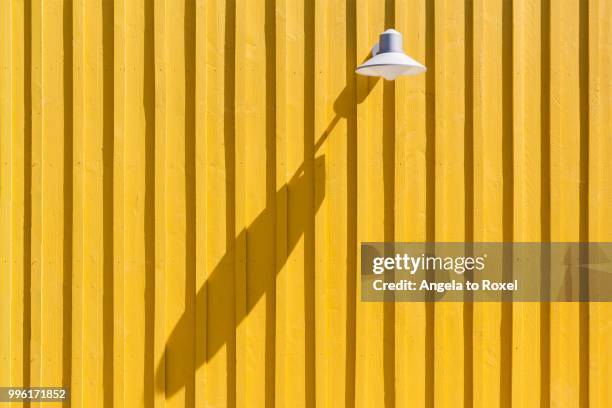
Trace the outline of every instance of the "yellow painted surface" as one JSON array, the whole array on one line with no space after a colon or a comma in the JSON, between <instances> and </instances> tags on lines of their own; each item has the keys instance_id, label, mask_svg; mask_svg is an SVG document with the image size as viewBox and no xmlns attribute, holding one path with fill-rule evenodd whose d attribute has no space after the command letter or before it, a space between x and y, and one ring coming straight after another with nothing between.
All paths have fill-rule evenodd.
<instances>
[{"instance_id":1,"label":"yellow painted surface","mask_svg":"<svg viewBox=\"0 0 612 408\"><path fill-rule=\"evenodd\" d=\"M253 0L0 0L0 386L70 386L72 407L300 407L612 407L612 306L605 304L505 304L361 303L359 293L360 241L612 241L612 4L606 0ZM366 58L379 33L390 26L403 32L406 51L430 68L425 75L389 81L355 76L354 67Z\"/></svg>"}]
</instances>

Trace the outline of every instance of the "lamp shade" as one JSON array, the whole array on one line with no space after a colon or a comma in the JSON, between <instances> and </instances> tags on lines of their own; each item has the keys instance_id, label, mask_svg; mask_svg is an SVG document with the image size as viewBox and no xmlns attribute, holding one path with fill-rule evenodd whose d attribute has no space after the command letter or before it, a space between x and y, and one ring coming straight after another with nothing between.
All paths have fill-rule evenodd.
<instances>
[{"instance_id":1,"label":"lamp shade","mask_svg":"<svg viewBox=\"0 0 612 408\"><path fill-rule=\"evenodd\" d=\"M372 51L372 57L356 68L356 73L368 76L381 76L388 80L393 80L399 76L404 75L417 75L426 71L426 67L405 54L403 50L403 42L401 33L392 29L388 29L380 35L379 43L375 45Z\"/></svg>"}]
</instances>

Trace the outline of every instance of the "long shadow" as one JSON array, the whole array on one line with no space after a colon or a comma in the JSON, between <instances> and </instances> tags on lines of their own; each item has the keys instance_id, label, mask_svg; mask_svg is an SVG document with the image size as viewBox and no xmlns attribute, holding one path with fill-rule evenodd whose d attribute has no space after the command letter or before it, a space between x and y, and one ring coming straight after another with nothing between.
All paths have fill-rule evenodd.
<instances>
[{"instance_id":1,"label":"long shadow","mask_svg":"<svg viewBox=\"0 0 612 408\"><path fill-rule=\"evenodd\" d=\"M395 237L395 145L395 82L389 81L383 81L383 130L382 134L383 160L383 234L385 242L393 242ZM384 405L391 408L396 405L395 372L396 342L395 322L396 310L394 301L383 302L383 375ZM385 27L395 27L395 0L385 0ZM395 276L389 278L394 281Z\"/></svg>"},{"instance_id":2,"label":"long shadow","mask_svg":"<svg viewBox=\"0 0 612 408\"><path fill-rule=\"evenodd\" d=\"M22 383L24 387L30 387L30 369L31 349L30 345L31 331L31 294L30 290L32 279L32 247L31 243L32 219L32 130L32 37L31 4L27 0L24 4L24 75L24 86L23 90L24 96L24 163L23 218L23 285L24 290L23 303L23 338L22 342L23 356L23 372ZM24 401L23 407L30 408L30 401Z\"/></svg>"},{"instance_id":3,"label":"long shadow","mask_svg":"<svg viewBox=\"0 0 612 408\"><path fill-rule=\"evenodd\" d=\"M209 293L202 288L196 297L196 307L203 312L205 321L203 331L203 338L205 345L205 349L202 354L196 356L195 368L199 367L200 359L209 360L209 339L213 333L208 334L208 327L214 327L220 329L215 331L214 336L224 338L226 346L226 362L227 372L226 387L227 405L231 408L236 407L236 397L235 393L236 385L236 322L239 318L239 314L234 304L234 309L225 313L233 313L230 319L208 314L208 310L218 310L218 306L225 307L222 298L230 293L235 300L236 294L236 280L235 255L236 239L235 235L236 227L236 210L235 205L236 199L236 153L235 140L236 136L235 117L236 94L235 83L236 61L236 0L227 0L226 5L224 43L224 108L223 123L224 133L225 193L225 242L226 254L216 268L225 268L227 277L219 282L221 286L216 286L219 293L216 297L214 292Z\"/></svg>"},{"instance_id":4,"label":"long shadow","mask_svg":"<svg viewBox=\"0 0 612 408\"><path fill-rule=\"evenodd\" d=\"M435 186L436 172L436 119L435 80L436 64L435 49L436 43L435 4L426 1L425 8L426 36L425 63L431 73L425 77L426 99L426 189L426 242L431 243L435 242L435 236L436 216L435 212L436 202ZM434 377L435 312L433 298L429 294L425 306L426 319L425 346L425 407L433 408L435 394ZM429 253L434 251L434 245L428 244L426 249ZM435 277L432 270L426 278L433 281Z\"/></svg>"},{"instance_id":5,"label":"long shadow","mask_svg":"<svg viewBox=\"0 0 612 408\"><path fill-rule=\"evenodd\" d=\"M114 193L113 189L114 171L113 165L114 157L114 29L113 25L114 13L113 1L105 0L102 5L103 32L102 36L103 60L103 94L102 98L103 112L103 193L104 199L102 212L103 224L103 298L102 302L103 316L103 373L104 407L112 407L114 393L113 370L113 357L114 353L113 346L114 307L113 300L113 261L114 257L113 234L114 217L113 213ZM147 395L154 394L150 391Z\"/></svg>"},{"instance_id":6,"label":"long shadow","mask_svg":"<svg viewBox=\"0 0 612 408\"><path fill-rule=\"evenodd\" d=\"M590 191L589 180L589 161L590 157L589 144L590 125L589 106L589 68L589 3L585 0L581 0L579 8L579 56L580 144L580 193L579 197L580 225L579 239L581 243L589 242L589 195ZM590 385L590 372L589 367L590 345L589 316L589 303L585 301L589 299L589 272L580 273L579 336L579 405L586 407L590 405L589 393ZM588 249L581 244L580 259L582 264L590 264Z\"/></svg>"},{"instance_id":7,"label":"long shadow","mask_svg":"<svg viewBox=\"0 0 612 408\"><path fill-rule=\"evenodd\" d=\"M540 179L541 199L540 208L541 228L542 256L540 270L549 271L551 262L549 246L545 245L551 241L551 201L550 166L551 162L550 127L551 99L550 95L551 83L551 0L541 0L541 49L540 53L541 63L540 71L541 81L541 140L540 167L541 175ZM540 408L550 408L551 404L550 391L550 364L551 360L550 349L550 327L551 323L550 288L550 274L544 274L541 283L543 300L540 311L540 368L541 372L540 377L541 390L540 403Z\"/></svg>"},{"instance_id":8,"label":"long shadow","mask_svg":"<svg viewBox=\"0 0 612 408\"><path fill-rule=\"evenodd\" d=\"M276 0L265 0L265 18L264 22L265 48L265 95L266 105L265 120L266 136L265 140L266 150L265 192L266 202L266 208L273 206L270 223L274 225L274 245L269 255L275 264L277 260L277 241L278 243L276 220L278 197L276 193L276 171L277 167L276 138L277 133L276 112L277 101L276 94L277 71L276 58ZM275 390L276 343L276 279L270 279L268 290L272 296L266 296L265 353L265 407L275 407ZM266 268L269 272L272 268ZM265 238L260 241L265 242Z\"/></svg>"},{"instance_id":9,"label":"long shadow","mask_svg":"<svg viewBox=\"0 0 612 408\"><path fill-rule=\"evenodd\" d=\"M186 261L185 308L184 317L189 316L189 324L195 334L196 304L193 297L196 292L196 185L195 177L196 169L196 72L196 41L195 37L196 19L195 0L184 0L184 39L185 61L185 76L184 80L185 92L185 150L184 154L185 166L185 197L186 235L185 257ZM188 343L188 349L179 365L185 364L191 369L182 375L186 378L185 385L185 406L195 406L195 367L189 367L192 363L191 356L195 356L195 337L192 333Z\"/></svg>"},{"instance_id":10,"label":"long shadow","mask_svg":"<svg viewBox=\"0 0 612 408\"><path fill-rule=\"evenodd\" d=\"M346 155L347 169L347 192L346 209L347 219L346 264L346 288L347 300L345 331L346 344L345 363L346 382L344 399L346 408L355 408L356 337L357 287L357 250L358 246L357 231L357 109L355 101L357 81L353 70L357 63L356 44L357 32L356 3L351 0L346 0L345 4L347 21L345 33L346 43L345 51L347 84L344 90L346 102L345 116L347 120Z\"/></svg>"},{"instance_id":11,"label":"long shadow","mask_svg":"<svg viewBox=\"0 0 612 408\"><path fill-rule=\"evenodd\" d=\"M64 109L63 113L64 125L64 197L63 234L64 238L63 245L63 282L64 286L63 297L63 321L62 325L63 335L62 350L64 361L62 372L62 386L70 387L72 374L70 361L68 357L72 355L72 276L73 210L73 100L73 78L72 74L73 58L73 49L72 36L73 30L72 21L73 7L72 2L68 1L63 4L63 40L64 56L63 73Z\"/></svg>"},{"instance_id":12,"label":"long shadow","mask_svg":"<svg viewBox=\"0 0 612 408\"><path fill-rule=\"evenodd\" d=\"M504 0L502 8L502 76L503 80L502 95L502 162L503 186L502 231L504 246L502 277L503 281L511 281L513 277L513 252L512 245L507 244L514 241L513 227L514 223L514 155L513 124L514 120L513 97L514 82L513 77L513 10L513 3L509 0ZM499 380L500 398L499 403L501 408L506 408L512 406L512 338L513 334L512 330L513 312L510 294L504 294L503 301L501 305L501 318L499 334L501 339L500 358L500 376Z\"/></svg>"},{"instance_id":13,"label":"long shadow","mask_svg":"<svg viewBox=\"0 0 612 408\"><path fill-rule=\"evenodd\" d=\"M473 256L474 226L474 181L475 177L474 162L474 8L473 1L465 1L465 49L464 53L465 63L465 71L464 75L465 89L464 101L465 111L464 136L464 173L465 195L465 206L464 210L466 253ZM474 325L474 315L473 294L468 292L464 296L463 322L464 358L464 397L463 402L465 408L472 408L474 404L474 366L473 361L474 345L473 341ZM467 280L473 280L473 273L469 271L466 275Z\"/></svg>"},{"instance_id":14,"label":"long shadow","mask_svg":"<svg viewBox=\"0 0 612 408\"><path fill-rule=\"evenodd\" d=\"M203 286L196 295L196 304L201 304L204 300L209 289L226 286L227 274L232 272L228 266L233 264L234 251L228 251L213 270ZM172 358L172 353L181 353L183 341L193 330L193 320L185 313L172 331L167 342L164 358ZM235 242L246 242L248 237L260 237L265 236L271 218L275 216L274 207L268 204L252 223L236 237ZM306 196L312 187L304 175L304 166L302 164L294 174L289 182L276 192L276 198L290 195ZM207 338L205 358L201 353L196 357L195 368L199 367L215 355L229 341L229 336L215 335ZM300 238L303 234L309 220L305 219L299 219L293 234L288 234L287 243L288 254L292 252ZM156 383L159 388L165 387L166 394L171 395L180 390L185 384L174 382L168 382L164 385L159 366L156 375ZM252 286L249 292L249 303L248 307L252 308L257 301L267 292L267 285L260 284ZM315 166L325 166L324 157L322 156L315 159ZM276 267L275 273L278 274L287 260L286 256ZM234 328L240 324L242 319L248 315L250 311L248 308L245 314L236 319ZM315 208L319 208L323 200L322 196L316 197ZM258 271L254 271L249 274L249 278L256 280ZM231 316L227 316L230 321ZM228 334L228 330L223 331Z\"/></svg>"},{"instance_id":15,"label":"long shadow","mask_svg":"<svg viewBox=\"0 0 612 408\"><path fill-rule=\"evenodd\" d=\"M325 178L310 176L308 168L325 173L325 160L324 155L314 158L314 163L303 162L288 182L276 191L274 200L266 200L266 207L249 226L233 238L226 237L227 251L212 271L196 295L195 305L211 304L211 295L218 289L225 293L228 285L232 283L235 264L235 247L237 242L248 242L247 237L265 237L270 224L269 219L274 219L276 210L274 203L282 201L284 197L308 197L314 190L323 194L314 194L312 216L316 213L323 203L325 188ZM212 358L224 346L231 348L235 347L235 330L249 313L257 302L272 289L268 284L253 284L249 290L249 299L246 310L233 316L230 309L222 324L220 316L215 320L224 326L206 336L206 353L196 353L194 365L195 370ZM364 81L364 92L356 97L348 86L340 94L334 103L335 116L312 148L313 157L319 149L335 126L341 119L350 117L356 106L364 100L378 82L378 78L366 78L358 77L357 82ZM184 313L170 334L161 361L172 358L172 355L184 352L183 347L184 339L190 337L195 327L192 314ZM293 226L291 233L287 235L286 255L275 263L275 276L280 272L298 242L310 227L312 220L308 217L301 217ZM158 363L155 375L156 389L165 390L166 395L171 396L187 385L178 381L169 382L165 380L163 364ZM229 148L226 159L233 163L235 159L232 140L234 136L234 127L226 127L226 148ZM234 175L229 172L227 190L233 192ZM248 278L256 283L259 271L251 271ZM229 117L229 122L233 122L233 105L225 112ZM232 193L228 198L232 207L235 197ZM261 279L267 281L266 272L262 270ZM228 371L233 362L228 361ZM228 354L233 354L232 350L228 350Z\"/></svg>"},{"instance_id":16,"label":"long shadow","mask_svg":"<svg viewBox=\"0 0 612 408\"><path fill-rule=\"evenodd\" d=\"M142 106L144 111L145 127L145 141L144 208L144 234L146 238L144 243L145 273L145 303L144 318L145 322L144 365L145 373L152 373L155 366L154 355L155 283L155 203L156 196L155 185L155 65L154 55L155 43L153 26L154 22L154 5L152 1L144 1L144 48L142 73L143 77L143 85ZM145 374L144 385L144 405L151 408L154 404L154 377L150 374Z\"/></svg>"}]
</instances>

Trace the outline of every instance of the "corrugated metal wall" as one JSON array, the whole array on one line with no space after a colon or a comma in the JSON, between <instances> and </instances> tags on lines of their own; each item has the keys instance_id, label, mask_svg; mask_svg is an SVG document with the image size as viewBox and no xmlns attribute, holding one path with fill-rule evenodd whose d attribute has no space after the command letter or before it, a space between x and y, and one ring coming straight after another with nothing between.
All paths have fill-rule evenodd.
<instances>
[{"instance_id":1,"label":"corrugated metal wall","mask_svg":"<svg viewBox=\"0 0 612 408\"><path fill-rule=\"evenodd\" d=\"M359 302L359 243L363 241L612 241L612 2L603 0L119 0L0 0L0 385L71 386L73 407L203 406L436 407L612 407L612 304L367 304ZM385 26L403 31L406 51L429 66L427 75L388 82L353 75Z\"/></svg>"}]
</instances>

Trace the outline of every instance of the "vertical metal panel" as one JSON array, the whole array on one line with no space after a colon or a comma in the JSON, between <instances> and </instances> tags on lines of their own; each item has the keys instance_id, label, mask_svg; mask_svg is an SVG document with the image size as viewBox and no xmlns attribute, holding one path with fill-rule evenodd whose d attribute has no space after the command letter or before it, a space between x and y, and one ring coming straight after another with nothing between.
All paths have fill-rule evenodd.
<instances>
[{"instance_id":1,"label":"vertical metal panel","mask_svg":"<svg viewBox=\"0 0 612 408\"><path fill-rule=\"evenodd\" d=\"M604 241L612 239L610 224L612 220L606 214L612 203L612 192L611 183L607 180L612 171L610 161L605 159L612 154L612 116L609 112L612 104L612 88L609 77L612 66L612 43L610 39L612 30L607 22L612 18L612 4L599 0L589 2L589 29L588 33L589 81L588 117L589 129L589 159L588 163L589 181L588 211L589 219L589 238L594 241ZM612 334L612 326L610 319L612 308L609 304L598 303L589 305L589 366L588 377L589 403L596 408L612 404L612 394L606 384L612 373L612 368L606 361L612 360L612 349L609 338Z\"/></svg>"},{"instance_id":2,"label":"vertical metal panel","mask_svg":"<svg viewBox=\"0 0 612 408\"><path fill-rule=\"evenodd\" d=\"M548 50L546 29L548 18L546 2L514 1L513 12L513 70L514 74L513 89L513 175L514 179L513 222L513 240L523 242L534 242L547 239L548 235L544 233L548 211L543 205L547 200L546 185L548 179L541 177L547 174L544 157L546 150L548 99L544 94L548 84L544 69L548 68L547 54ZM528 303L514 303L512 307L512 331L511 335L512 353L512 401L514 406L539 406L548 380L544 374L550 371L546 368L548 364L545 351L541 349L543 339L548 337L544 332L545 311L548 305ZM521 373L532 373L525 376Z\"/></svg>"},{"instance_id":3,"label":"vertical metal panel","mask_svg":"<svg viewBox=\"0 0 612 408\"><path fill-rule=\"evenodd\" d=\"M464 167L466 157L464 123L466 115L464 101L466 89L465 78L465 13L466 3L453 0L437 0L435 4L435 71L429 75L435 75L435 126L435 240L443 242L459 242L465 240L466 222L466 187L469 188L469 180L466 180ZM466 399L467 386L465 374L470 371L470 363L466 364L465 347L471 347L470 333L466 333L464 329L470 318L468 311L470 307L459 303L435 304L434 328L434 405L444 407L450 407L463 404Z\"/></svg>"},{"instance_id":4,"label":"vertical metal panel","mask_svg":"<svg viewBox=\"0 0 612 408\"><path fill-rule=\"evenodd\" d=\"M434 218L430 217L434 203L431 194L427 194L427 183L433 183L433 152L431 148L434 137L433 127L434 119L433 77L423 75L408 81L397 81L395 87L394 123L395 127L395 177L394 240L400 242L422 242L432 239L431 234ZM433 340L432 331L433 303L398 304L395 307L395 356L396 406L426 406L432 404L433 388L432 352ZM427 65L430 72L435 71L432 56L434 36L433 2L412 0L395 2L395 27L406 36L404 47L407 53Z\"/></svg>"},{"instance_id":5,"label":"vertical metal panel","mask_svg":"<svg viewBox=\"0 0 612 408\"><path fill-rule=\"evenodd\" d=\"M355 78L357 85L357 98L364 101L357 106L356 145L357 168L356 217L353 221L357 224L356 242L368 241L384 241L385 215L384 211L385 191L390 185L383 181L383 165L382 161L383 149L383 81L376 78L359 76ZM385 386L388 376L384 362L385 315L384 305L380 304L360 302L359 290L361 286L358 279L357 289L354 296L357 301L355 331L356 343L355 362L355 407L366 407L383 403L385 399ZM356 2L357 58L361 60L367 57L372 45L372 38L376 39L383 28L386 9L378 2L370 0L361 0ZM361 266L359 257L356 270Z\"/></svg>"},{"instance_id":6,"label":"vertical metal panel","mask_svg":"<svg viewBox=\"0 0 612 408\"><path fill-rule=\"evenodd\" d=\"M584 45L580 33L582 27L580 3L573 1L552 1L551 8L550 128L550 182L551 190L550 213L550 233L552 241L576 241L580 239L588 219L582 219L584 202L580 184L584 181L581 167L583 128L581 124L581 87L588 87L581 75L581 49ZM548 344L550 348L550 406L559 406L563 403L576 406L581 402L588 399L587 390L582 387L587 372L581 369L581 360L587 357L581 352L587 339L580 331L580 319L589 317L580 315L580 306L576 304L552 304L550 311L550 338Z\"/></svg>"},{"instance_id":7,"label":"vertical metal panel","mask_svg":"<svg viewBox=\"0 0 612 408\"><path fill-rule=\"evenodd\" d=\"M363 241L610 241L612 126L612 6L604 0L385 0L331 1L245 0L5 0L0 2L0 327L0 386L71 386L74 407L201 406L505 406L611 406L612 316L607 304L367 304L359 302L359 243ZM380 31L391 26L405 33L405 50L429 67L427 75L390 81L355 76L353 67L367 56Z\"/></svg>"}]
</instances>

